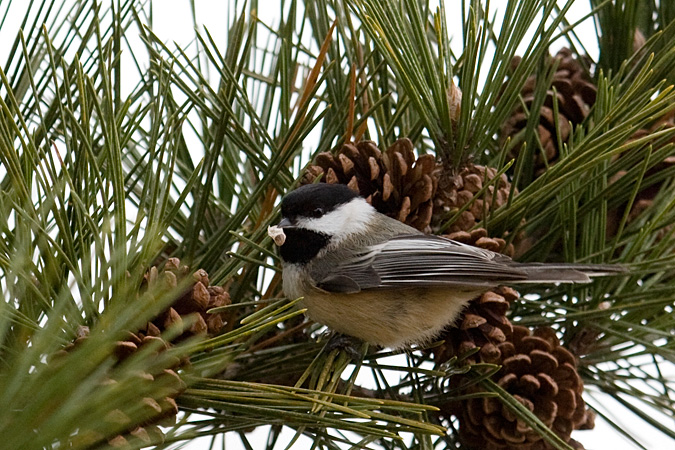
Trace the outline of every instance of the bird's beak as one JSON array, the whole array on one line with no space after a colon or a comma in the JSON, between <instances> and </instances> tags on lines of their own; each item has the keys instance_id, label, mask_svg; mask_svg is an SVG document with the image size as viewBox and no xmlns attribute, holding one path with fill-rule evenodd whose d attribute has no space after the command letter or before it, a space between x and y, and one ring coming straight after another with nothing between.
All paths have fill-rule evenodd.
<instances>
[{"instance_id":1,"label":"bird's beak","mask_svg":"<svg viewBox=\"0 0 675 450\"><path fill-rule=\"evenodd\" d=\"M296 228L291 221L287 218L282 218L282 219L277 226L281 228Z\"/></svg>"}]
</instances>

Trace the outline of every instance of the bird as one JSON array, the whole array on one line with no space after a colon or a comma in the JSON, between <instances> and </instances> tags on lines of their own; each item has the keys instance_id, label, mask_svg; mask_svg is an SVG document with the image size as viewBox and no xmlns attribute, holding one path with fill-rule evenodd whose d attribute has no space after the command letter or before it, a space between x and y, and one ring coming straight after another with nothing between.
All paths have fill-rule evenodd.
<instances>
[{"instance_id":1,"label":"bird","mask_svg":"<svg viewBox=\"0 0 675 450\"><path fill-rule=\"evenodd\" d=\"M486 291L499 285L529 283L590 283L592 277L620 274L626 270L619 265L519 263L504 255L435 235L429 235L376 211L364 198L347 186L340 184L316 183L301 186L285 195L280 204L282 219L277 225L269 227L268 232L278 247L281 262L284 294L290 298L302 298L300 303L309 318L339 333L377 346L401 349L430 343L445 327L454 323L469 302Z\"/></svg>"}]
</instances>

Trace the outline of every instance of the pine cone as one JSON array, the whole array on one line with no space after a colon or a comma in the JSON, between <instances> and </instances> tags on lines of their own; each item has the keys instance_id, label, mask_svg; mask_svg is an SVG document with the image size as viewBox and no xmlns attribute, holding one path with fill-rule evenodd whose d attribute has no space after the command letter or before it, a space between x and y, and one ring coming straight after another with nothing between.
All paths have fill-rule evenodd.
<instances>
[{"instance_id":1,"label":"pine cone","mask_svg":"<svg viewBox=\"0 0 675 450\"><path fill-rule=\"evenodd\" d=\"M583 64L579 58L574 56L570 48L563 48L553 57L548 60L549 67L557 63L557 68L554 74L543 105L538 113L540 117L538 127L539 138L543 149L543 154L537 152L534 163L534 175L539 176L544 172L547 166L553 164L558 160L559 154L558 142L566 143L572 130L569 124L576 125L582 123L587 116L596 99L597 88L592 82L587 69L588 64ZM501 127L500 138L502 145L510 138L512 151L509 157L516 158L524 142L523 133L527 125L528 114L520 105L505 122ZM537 84L537 77L532 75L526 81L521 91L522 98L527 107L529 114L538 114L530 110L535 98L534 91ZM558 106L558 118L557 131L554 119L553 99L554 95L553 87L555 87ZM517 66L519 58L511 64ZM560 136L556 134L558 129Z\"/></svg>"},{"instance_id":2,"label":"pine cone","mask_svg":"<svg viewBox=\"0 0 675 450\"><path fill-rule=\"evenodd\" d=\"M176 358L170 368L165 368L158 372L150 371L137 374L139 383L160 383L163 387L164 396L157 400L153 398L148 398L139 399L142 409L143 421L139 425L138 420L134 421L120 410L113 410L104 417L100 425L101 430L84 429L71 439L70 445L78 447L99 445L107 439L109 445L116 447L131 444L130 440L140 444L148 445L164 441L164 435L159 426L169 426L174 423L178 409L175 399L187 387L175 370L184 363ZM114 367L118 366L137 351L148 345L156 346L156 355L170 348L170 344L163 340L160 336L159 330L149 321L146 330L135 333L128 332L124 339L117 342L114 351L117 361ZM80 326L77 331L76 338L51 358L50 363L54 362L82 344L89 337L90 329L85 326ZM120 427L123 431L113 437L106 436L105 431L112 427ZM111 376L104 384L111 384L118 382ZM128 424L129 428L125 429Z\"/></svg>"},{"instance_id":3,"label":"pine cone","mask_svg":"<svg viewBox=\"0 0 675 450\"><path fill-rule=\"evenodd\" d=\"M589 429L593 427L594 414L588 410L582 397L583 383L577 372L575 357L561 346L554 330L548 327L540 328L531 333L526 327L514 326L512 339L499 344L502 368L493 378L496 383L511 394L557 434L560 438L578 448L584 448L571 438L571 431L578 429ZM465 399L455 410L459 423L459 437L468 447L489 450L516 449L535 450L552 448L536 433L495 397ZM470 393L477 393L481 390L475 386L469 389Z\"/></svg>"},{"instance_id":4,"label":"pine cone","mask_svg":"<svg viewBox=\"0 0 675 450\"><path fill-rule=\"evenodd\" d=\"M483 188L485 182L491 182L497 175L497 170L490 167L469 164L457 173L451 169L444 169L440 164L437 168L438 188L433 201L433 210L432 227L437 231L458 211L473 200L471 206L460 214L457 220L453 222L447 230L448 232L469 231L489 214L492 209L497 209L507 202L510 194L511 184L503 173L498 180L490 185L481 197L474 200L474 196Z\"/></svg>"},{"instance_id":5,"label":"pine cone","mask_svg":"<svg viewBox=\"0 0 675 450\"><path fill-rule=\"evenodd\" d=\"M500 362L501 354L498 345L506 341L512 336L513 326L506 315L512 301L518 298L518 293L510 287L499 287L484 293L479 297L471 301L462 314L456 325L446 328L440 338L444 340L443 344L433 349L436 364L440 364L454 357L460 357L469 351L478 347L479 351L467 358L466 362L471 363L483 362L496 363Z\"/></svg>"},{"instance_id":6,"label":"pine cone","mask_svg":"<svg viewBox=\"0 0 675 450\"><path fill-rule=\"evenodd\" d=\"M443 236L444 237L466 244L485 249L498 253L504 254L508 256L513 256L514 248L512 244L507 245L505 239L499 238L489 237L486 229L482 228L478 228L469 232L465 231L457 231Z\"/></svg>"},{"instance_id":7,"label":"pine cone","mask_svg":"<svg viewBox=\"0 0 675 450\"><path fill-rule=\"evenodd\" d=\"M566 337L566 346L576 357L587 355L598 349L601 345L598 341L603 332L600 330L592 326L592 319L589 323L582 323L568 330L569 338ZM603 301L596 308L600 311L609 309L611 306L611 302L607 301Z\"/></svg>"},{"instance_id":8,"label":"pine cone","mask_svg":"<svg viewBox=\"0 0 675 450\"><path fill-rule=\"evenodd\" d=\"M498 360L501 354L497 346L511 337L513 327L506 315L510 305L518 297L518 293L510 287L500 286L483 294L470 302L456 323L446 328L439 338L443 340L442 344L433 348L434 357L437 365L441 364L453 357L460 357L476 347L480 347L479 351L464 361L470 363L485 362L492 363ZM480 228L470 232L460 231L443 236L460 242L493 251L508 254L513 248L510 244L508 247L502 238L489 238L486 229Z\"/></svg>"},{"instance_id":9,"label":"pine cone","mask_svg":"<svg viewBox=\"0 0 675 450\"><path fill-rule=\"evenodd\" d=\"M206 314L209 309L230 304L229 295L222 286L210 286L207 272L201 269L191 274L188 267L180 264L180 260L176 258L169 258L161 272L155 265L145 275L139 291L152 290L160 294L172 290L186 277L192 275L193 283L176 299L172 305L149 322L140 330L134 332L128 331L123 339L116 343L114 354L119 364L147 345L156 345L158 354L170 348L172 344L161 337L162 333L172 326L182 327L187 323L191 324L173 342L199 335L215 336L220 333L224 325L230 318L224 313ZM166 394L159 400L148 398L139 399L145 411L143 423L138 424L119 410L112 411L103 421L101 430L82 430L72 439L78 445L96 445L107 439L109 445L115 447L148 445L162 441L164 436L159 426L168 426L174 423L178 409L175 399L186 387L176 371L180 367L190 362L176 358L169 367L155 374L149 367L148 372L139 374L139 383L149 382L158 383L165 387ZM89 327L79 327L75 340L56 354L54 358L65 355L89 337ZM112 424L122 427L124 431L111 438L102 433ZM115 378L110 378L109 383L116 383ZM123 428L128 424L129 428Z\"/></svg>"},{"instance_id":10,"label":"pine cone","mask_svg":"<svg viewBox=\"0 0 675 450\"><path fill-rule=\"evenodd\" d=\"M227 305L231 303L228 292L222 286L210 286L208 274L205 270L200 269L192 274L194 282L169 308L157 316L151 323L161 334L170 326L188 321L192 324L184 331L177 340L199 335L215 336L220 333L225 323L230 319L226 313L207 314L208 309ZM145 275L142 289L165 290L174 288L186 277L190 275L189 267L181 264L179 258L169 258L160 274L155 265Z\"/></svg>"},{"instance_id":11,"label":"pine cone","mask_svg":"<svg viewBox=\"0 0 675 450\"><path fill-rule=\"evenodd\" d=\"M398 140L382 153L373 141L362 141L356 144L347 143L335 154L324 152L317 155L313 165L309 165L301 183L306 184L314 182L317 177L322 176L321 182L346 184L361 195L380 212L401 221L422 231L428 231L432 213L432 200L436 191L437 181L434 174L435 158L428 154L415 158L412 142L407 137Z\"/></svg>"},{"instance_id":12,"label":"pine cone","mask_svg":"<svg viewBox=\"0 0 675 450\"><path fill-rule=\"evenodd\" d=\"M632 204L627 218L626 225L630 224L638 218L642 213L650 208L665 182L662 181L642 188L638 193ZM655 132L675 127L675 119L672 112L666 116L661 118L648 128L638 130L629 140L629 142L644 138ZM625 203L608 211L607 228L606 234L609 238L613 238L616 234L621 220L628 205ZM669 156L645 173L644 179L654 176L659 172L670 168L675 165L675 156ZM675 143L675 139L671 139L669 142L665 142L650 144L654 146L654 151L670 143ZM616 174L610 182L616 182L626 173L623 171ZM664 235L673 227L669 226L661 230L661 234Z\"/></svg>"}]
</instances>

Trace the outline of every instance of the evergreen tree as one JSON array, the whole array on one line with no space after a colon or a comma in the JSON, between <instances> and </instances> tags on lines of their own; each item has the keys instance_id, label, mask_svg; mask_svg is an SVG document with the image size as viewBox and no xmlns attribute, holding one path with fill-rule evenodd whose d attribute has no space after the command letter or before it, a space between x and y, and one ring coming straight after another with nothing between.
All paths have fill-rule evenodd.
<instances>
[{"instance_id":1,"label":"evergreen tree","mask_svg":"<svg viewBox=\"0 0 675 450\"><path fill-rule=\"evenodd\" d=\"M228 2L227 42L219 42L194 19L199 2L192 2L195 40L186 47L164 42L153 31L153 10L163 2L127 1L103 2L35 0L29 6L0 2L0 36L7 50L0 67L0 430L3 449L176 448L197 438L241 439L247 448L301 448L310 440L316 448L430 449L435 448L582 449L576 440L602 419L642 449L647 437L626 432L602 403L610 397L647 426L675 439L672 425L655 414L673 419L675 194L675 8L668 2L622 0L590 1L600 53L594 60L566 16L574 0L505 1L498 10L481 1L434 3L409 0L280 0L278 22L264 23L256 14L264 2ZM346 183L383 212L424 230L511 255L519 261L622 263L630 272L586 285L500 287L472 301L460 320L432 345L402 353L364 346L362 360L326 347L325 329L309 321L282 292L280 266L266 227L279 221L278 199L286 192L306 182ZM249 441L247 432L267 425L265 443ZM448 18L461 16L462 30L448 30ZM10 20L21 9L21 23Z\"/></svg>"}]
</instances>

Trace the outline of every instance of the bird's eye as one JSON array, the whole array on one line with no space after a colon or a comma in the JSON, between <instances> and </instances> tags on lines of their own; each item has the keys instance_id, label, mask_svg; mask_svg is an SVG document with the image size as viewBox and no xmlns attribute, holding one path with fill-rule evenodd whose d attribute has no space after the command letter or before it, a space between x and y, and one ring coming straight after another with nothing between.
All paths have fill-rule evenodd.
<instances>
[{"instance_id":1,"label":"bird's eye","mask_svg":"<svg viewBox=\"0 0 675 450\"><path fill-rule=\"evenodd\" d=\"M316 207L312 212L312 216L317 218L322 216L324 213L324 209L320 207Z\"/></svg>"}]
</instances>

